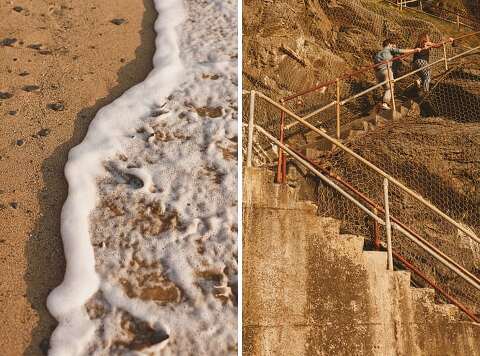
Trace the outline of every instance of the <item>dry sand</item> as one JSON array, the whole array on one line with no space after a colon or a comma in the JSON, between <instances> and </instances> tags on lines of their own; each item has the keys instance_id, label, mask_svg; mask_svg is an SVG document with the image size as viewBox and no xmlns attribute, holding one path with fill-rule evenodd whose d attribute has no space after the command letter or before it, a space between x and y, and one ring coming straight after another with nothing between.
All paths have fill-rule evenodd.
<instances>
[{"instance_id":1,"label":"dry sand","mask_svg":"<svg viewBox=\"0 0 480 356\"><path fill-rule=\"evenodd\" d=\"M49 291L61 282L65 270L59 229L61 208L68 190L62 173L69 149L80 142L97 110L114 100L128 88L144 79L150 70L154 46L153 22L157 15L150 0L87 0L83 1L61 0L55 2L44 0L24 0L14 1L0 0L0 60L0 92L14 94L10 99L0 99L0 256L0 353L6 356L43 355L48 348L48 339L56 323L46 309L45 302ZM53 103L62 103L64 110L56 111L47 106ZM118 25L109 22L118 18L128 20ZM17 39L11 44L3 39ZM28 85L40 88L23 88Z\"/></svg>"}]
</instances>

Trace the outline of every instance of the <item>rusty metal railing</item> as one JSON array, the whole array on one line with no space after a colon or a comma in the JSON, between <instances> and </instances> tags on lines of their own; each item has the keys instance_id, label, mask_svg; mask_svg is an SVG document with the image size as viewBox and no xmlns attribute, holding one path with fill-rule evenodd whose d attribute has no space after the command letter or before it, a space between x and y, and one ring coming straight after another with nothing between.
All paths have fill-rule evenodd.
<instances>
[{"instance_id":1,"label":"rusty metal railing","mask_svg":"<svg viewBox=\"0 0 480 356\"><path fill-rule=\"evenodd\" d=\"M381 207L351 185L340 178L330 174L324 170L318 165L276 138L260 126L253 122L253 115L249 124L262 135L282 149L286 153L309 170L313 174L321 179L325 183L364 212L378 224L384 226L387 236L386 247L387 253L388 269L393 271L393 258L397 260L408 269L421 278L452 304L456 305L460 310L466 314L468 318L475 322L480 323L480 319L462 303L450 295L416 267L397 252L393 251L392 244L392 229L397 230L418 246L424 250L446 267L478 291L480 291L480 280L448 256L417 234L396 218L390 215L389 208L389 179L384 178L383 182L384 200L384 208ZM384 213L383 219L378 213ZM246 164L251 167L251 161ZM253 131L250 136L253 138Z\"/></svg>"},{"instance_id":2,"label":"rusty metal railing","mask_svg":"<svg viewBox=\"0 0 480 356\"><path fill-rule=\"evenodd\" d=\"M402 60L412 55L415 52L411 52L397 56L390 60L381 62L375 64L364 66L354 71L346 73L335 79L315 86L311 88L295 94L283 98L279 101L282 105L310 93L321 90L334 85L336 86L336 99L318 109L303 116L303 120L310 119L332 107L335 107L336 117L335 115L336 125L335 123L336 138L340 140L341 130L341 108L352 101L368 94L378 88L388 85L391 93L392 116L396 113L396 102L394 90L395 83L410 77L426 69L436 66L444 66L444 70L448 70L450 62L456 59L476 51L480 50L480 46L468 49L456 55L449 57L447 55L446 46L460 40L470 37L479 35L480 31L477 31L440 42L429 47L423 50L429 50L433 48L443 48L443 57L429 64L409 72L406 74L397 78L393 78L391 74L391 67L394 62ZM341 99L340 82L359 75L368 71L374 70L383 65L387 65L388 78L384 81L371 86L366 89L347 98ZM284 144L285 135L285 131L301 123L297 120L287 125L285 123L285 114L292 116L292 111L287 112L281 111L280 138L280 142ZM280 148L278 154L277 177L277 181L280 182L285 179L286 167L285 156Z\"/></svg>"},{"instance_id":3,"label":"rusty metal railing","mask_svg":"<svg viewBox=\"0 0 480 356\"><path fill-rule=\"evenodd\" d=\"M394 1L390 0L382 0L396 6L402 11L406 9L413 11L417 11L440 20L451 23L452 24L456 24L459 30L462 26L471 29L479 28L480 24L479 20L467 14L443 8L431 2L419 0L398 0ZM437 11L441 14L447 16L442 16L437 13L433 13L429 11L429 9L433 9ZM416 3L418 7L406 6L409 4L414 4ZM449 14L451 18L448 17Z\"/></svg>"}]
</instances>

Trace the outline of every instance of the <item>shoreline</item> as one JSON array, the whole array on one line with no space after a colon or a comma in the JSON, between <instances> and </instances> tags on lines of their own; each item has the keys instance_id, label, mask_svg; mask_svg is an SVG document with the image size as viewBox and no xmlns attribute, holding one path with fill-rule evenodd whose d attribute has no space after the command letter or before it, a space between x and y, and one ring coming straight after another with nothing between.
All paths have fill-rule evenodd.
<instances>
[{"instance_id":1,"label":"shoreline","mask_svg":"<svg viewBox=\"0 0 480 356\"><path fill-rule=\"evenodd\" d=\"M6 355L43 355L48 347L48 340L55 322L45 308L46 295L63 280L63 254L59 233L60 211L68 189L62 176L68 150L79 143L97 110L120 96L125 90L142 81L150 71L154 37L152 22L157 16L150 1L131 0L116 4L104 1L95 5L72 3L70 7L47 8L45 4L37 4L26 7L19 13L10 8L0 9L7 20L1 26L8 35L19 40L11 47L0 47L6 54L0 61L5 61L4 85L0 90L12 92L13 98L0 101L0 111L5 120L1 130L0 167L4 173L0 183L1 219L6 222L0 228L1 241L0 266L4 272L1 282L0 314L5 322L0 329L3 337L0 346ZM47 108L47 104L61 101L65 109L57 111ZM33 92L21 90L27 84L41 87ZM109 22L117 17L128 20L119 26ZM26 46L39 43L43 46L39 51ZM22 23L22 29L15 30L15 22ZM25 76L18 75L26 71L30 74ZM24 140L20 146L18 140Z\"/></svg>"}]
</instances>

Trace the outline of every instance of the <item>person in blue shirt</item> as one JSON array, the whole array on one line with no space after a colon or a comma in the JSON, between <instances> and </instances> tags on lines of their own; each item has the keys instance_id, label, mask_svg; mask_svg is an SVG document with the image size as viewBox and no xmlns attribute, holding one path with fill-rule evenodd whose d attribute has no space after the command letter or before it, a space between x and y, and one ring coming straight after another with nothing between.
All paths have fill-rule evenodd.
<instances>
[{"instance_id":1,"label":"person in blue shirt","mask_svg":"<svg viewBox=\"0 0 480 356\"><path fill-rule=\"evenodd\" d=\"M386 39L382 44L383 49L374 56L374 60L375 64L381 64L377 66L375 71L376 77L379 83L386 81L389 77L393 79L394 75L392 71L392 62L389 67L386 63L381 62L390 61L395 57L402 54L417 52L421 52L421 48L409 49L401 49L397 47L394 41L390 39ZM389 84L386 82L384 86L385 90L383 100L382 108L390 111L390 102L391 102L393 93L391 92Z\"/></svg>"}]
</instances>

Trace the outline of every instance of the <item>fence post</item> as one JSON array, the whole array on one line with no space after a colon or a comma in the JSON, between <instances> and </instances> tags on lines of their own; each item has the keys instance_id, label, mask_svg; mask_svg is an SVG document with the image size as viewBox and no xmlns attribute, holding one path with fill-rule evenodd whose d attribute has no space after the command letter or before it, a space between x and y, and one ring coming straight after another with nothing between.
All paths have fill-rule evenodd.
<instances>
[{"instance_id":1,"label":"fence post","mask_svg":"<svg viewBox=\"0 0 480 356\"><path fill-rule=\"evenodd\" d=\"M374 220L374 227L373 225L374 232L373 230L374 236L374 246L376 250L379 250L380 248L380 226L377 220ZM375 208L374 207L373 212L377 217L378 215L378 210L379 209Z\"/></svg>"},{"instance_id":2,"label":"fence post","mask_svg":"<svg viewBox=\"0 0 480 356\"><path fill-rule=\"evenodd\" d=\"M285 183L284 180L284 168L283 170L284 162L284 154L283 150L279 147L278 148L278 153L277 174L277 183ZM280 143L284 145L284 134L285 118L285 114L282 110L281 113L280 134Z\"/></svg>"},{"instance_id":3,"label":"fence post","mask_svg":"<svg viewBox=\"0 0 480 356\"><path fill-rule=\"evenodd\" d=\"M456 16L457 26L459 30L460 27L460 18L458 14Z\"/></svg>"},{"instance_id":4,"label":"fence post","mask_svg":"<svg viewBox=\"0 0 480 356\"><path fill-rule=\"evenodd\" d=\"M387 249L388 265L388 269L393 271L393 262L392 245L391 226L389 206L388 178L384 178L383 184L384 190L384 194L385 216L385 224L387 240Z\"/></svg>"},{"instance_id":5,"label":"fence post","mask_svg":"<svg viewBox=\"0 0 480 356\"><path fill-rule=\"evenodd\" d=\"M444 56L445 70L448 70L448 61L447 56L446 45L447 44L443 43L443 52Z\"/></svg>"},{"instance_id":6,"label":"fence post","mask_svg":"<svg viewBox=\"0 0 480 356\"><path fill-rule=\"evenodd\" d=\"M253 142L254 124L254 120L255 98L255 92L253 89L250 93L250 106L249 113L248 132L247 153L247 167L251 167L252 165L252 158Z\"/></svg>"},{"instance_id":7,"label":"fence post","mask_svg":"<svg viewBox=\"0 0 480 356\"><path fill-rule=\"evenodd\" d=\"M341 122L340 124L341 106L340 104L341 98L340 79L338 77L336 80L336 135L337 139L340 139L340 128Z\"/></svg>"},{"instance_id":8,"label":"fence post","mask_svg":"<svg viewBox=\"0 0 480 356\"><path fill-rule=\"evenodd\" d=\"M420 12L421 11L423 11L423 5L422 0L420 0L419 3Z\"/></svg>"},{"instance_id":9,"label":"fence post","mask_svg":"<svg viewBox=\"0 0 480 356\"><path fill-rule=\"evenodd\" d=\"M387 67L388 83L391 95L392 113L392 119L395 119L396 107L394 91L394 84L392 76L393 74L391 62L389 62L387 63Z\"/></svg>"}]
</instances>

